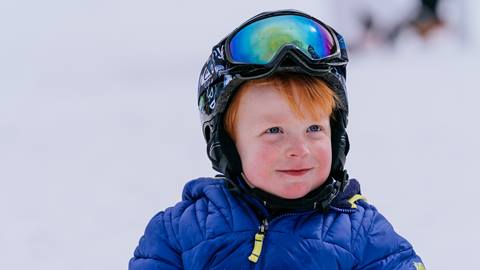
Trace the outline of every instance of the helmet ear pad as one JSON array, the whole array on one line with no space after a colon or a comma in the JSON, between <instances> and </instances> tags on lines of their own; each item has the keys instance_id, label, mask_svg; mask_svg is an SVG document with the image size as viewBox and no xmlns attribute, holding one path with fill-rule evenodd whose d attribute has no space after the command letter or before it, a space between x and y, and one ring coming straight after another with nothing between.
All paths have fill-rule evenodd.
<instances>
[{"instance_id":1,"label":"helmet ear pad","mask_svg":"<svg viewBox=\"0 0 480 270\"><path fill-rule=\"evenodd\" d=\"M336 109L332 114L330 118L331 135L332 155L332 163L331 167L330 176L338 180L343 180L344 174L344 167L347 155L350 147L348 135L346 131L347 121L347 113L341 109Z\"/></svg>"},{"instance_id":2,"label":"helmet ear pad","mask_svg":"<svg viewBox=\"0 0 480 270\"><path fill-rule=\"evenodd\" d=\"M236 147L235 143L228 133L226 131L223 124L223 119L224 113L218 117L220 118L221 124L217 125L218 131L217 133L219 137L220 146L221 150L225 156L226 160L228 161L226 167L224 171L227 177L234 179L239 176L240 176L243 170L242 165L241 159Z\"/></svg>"}]
</instances>

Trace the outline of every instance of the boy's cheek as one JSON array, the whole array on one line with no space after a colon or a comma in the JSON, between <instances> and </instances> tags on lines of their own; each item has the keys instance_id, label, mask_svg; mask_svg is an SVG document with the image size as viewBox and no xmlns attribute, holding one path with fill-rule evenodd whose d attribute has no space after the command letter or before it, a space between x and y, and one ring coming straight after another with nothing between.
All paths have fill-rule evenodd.
<instances>
[{"instance_id":1,"label":"boy's cheek","mask_svg":"<svg viewBox=\"0 0 480 270\"><path fill-rule=\"evenodd\" d=\"M267 148L256 148L241 157L242 164L244 164L244 166L248 166L248 168L253 169L258 172L260 171L264 171L269 169L273 169L275 160L279 156L273 149Z\"/></svg>"},{"instance_id":2,"label":"boy's cheek","mask_svg":"<svg viewBox=\"0 0 480 270\"><path fill-rule=\"evenodd\" d=\"M252 152L252 157L255 161L256 162L260 162L264 165L266 165L274 161L275 157L279 157L278 152L278 150L273 147L265 146L261 146L256 148ZM256 164L259 165L261 164Z\"/></svg>"}]
</instances>

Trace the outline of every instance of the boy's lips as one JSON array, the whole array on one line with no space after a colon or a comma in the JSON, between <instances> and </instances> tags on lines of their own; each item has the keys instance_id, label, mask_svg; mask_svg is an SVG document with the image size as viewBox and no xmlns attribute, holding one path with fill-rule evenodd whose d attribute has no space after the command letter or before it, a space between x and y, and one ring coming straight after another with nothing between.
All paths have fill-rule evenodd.
<instances>
[{"instance_id":1,"label":"boy's lips","mask_svg":"<svg viewBox=\"0 0 480 270\"><path fill-rule=\"evenodd\" d=\"M276 170L279 172L287 174L293 176L301 176L309 172L312 168L305 168L307 169L303 169L283 170Z\"/></svg>"}]
</instances>

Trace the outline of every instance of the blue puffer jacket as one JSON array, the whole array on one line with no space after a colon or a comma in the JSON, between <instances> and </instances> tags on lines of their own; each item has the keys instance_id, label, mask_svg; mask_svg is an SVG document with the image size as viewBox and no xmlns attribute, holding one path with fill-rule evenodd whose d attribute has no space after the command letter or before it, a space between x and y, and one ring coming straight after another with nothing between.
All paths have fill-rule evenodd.
<instances>
[{"instance_id":1,"label":"blue puffer jacket","mask_svg":"<svg viewBox=\"0 0 480 270\"><path fill-rule=\"evenodd\" d=\"M319 270L352 269L372 270L377 269L397 270L402 269L424 269L420 259L406 240L397 234L387 220L371 205L362 200L339 201L326 213L315 211L300 212L280 215L270 220L260 220L250 206L244 200L232 195L227 189L224 180L208 178L193 180L186 185L183 194L183 200L175 206L157 214L149 223L129 264L129 270L218 269L311 269ZM352 188L347 188L351 194L346 195L353 195Z\"/></svg>"}]
</instances>

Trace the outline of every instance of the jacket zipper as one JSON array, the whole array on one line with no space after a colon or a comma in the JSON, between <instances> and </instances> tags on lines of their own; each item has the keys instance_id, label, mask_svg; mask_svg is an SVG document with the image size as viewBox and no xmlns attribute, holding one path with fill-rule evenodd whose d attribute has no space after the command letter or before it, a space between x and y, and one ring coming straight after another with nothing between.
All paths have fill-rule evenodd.
<instances>
[{"instance_id":1,"label":"jacket zipper","mask_svg":"<svg viewBox=\"0 0 480 270\"><path fill-rule=\"evenodd\" d=\"M312 211L296 213L286 213L278 216L269 221L268 216L263 219L259 227L259 231L255 234L254 241L254 246L250 255L248 258L252 263L257 263L260 258L261 253L263 249L264 241L269 225L270 224L279 219L286 216L304 215L310 212L314 212L317 210L312 210ZM352 213L356 211L355 207L351 209L338 208L330 205L330 208L338 212L345 213ZM364 199L363 197L360 198Z\"/></svg>"},{"instance_id":2,"label":"jacket zipper","mask_svg":"<svg viewBox=\"0 0 480 270\"><path fill-rule=\"evenodd\" d=\"M255 235L255 240L253 249L249 257L248 256L249 261L254 262L252 263L257 263L260 257L263 248L265 236L269 226L272 222L286 216L291 216L305 214L305 212L301 212L303 213L286 213L278 216L274 218L269 222L267 218L263 218L261 225L259 226L259 230Z\"/></svg>"},{"instance_id":3,"label":"jacket zipper","mask_svg":"<svg viewBox=\"0 0 480 270\"><path fill-rule=\"evenodd\" d=\"M268 219L264 218L261 225L260 224L259 230L255 235L255 240L253 249L249 257L248 256L249 261L254 262L252 263L257 263L262 251L263 246L263 242L265 237L266 232L268 228Z\"/></svg>"},{"instance_id":4,"label":"jacket zipper","mask_svg":"<svg viewBox=\"0 0 480 270\"><path fill-rule=\"evenodd\" d=\"M252 263L257 263L260 257L261 253L263 249L264 241L269 225L275 221L283 217L288 216L302 215L308 212L302 212L300 213L286 213L278 216L269 221L268 222L268 218L264 218L261 223L259 227L259 231L255 234L253 250L248 258ZM352 213L356 211L356 209L346 209L330 206L330 208L336 211L343 213Z\"/></svg>"}]
</instances>

